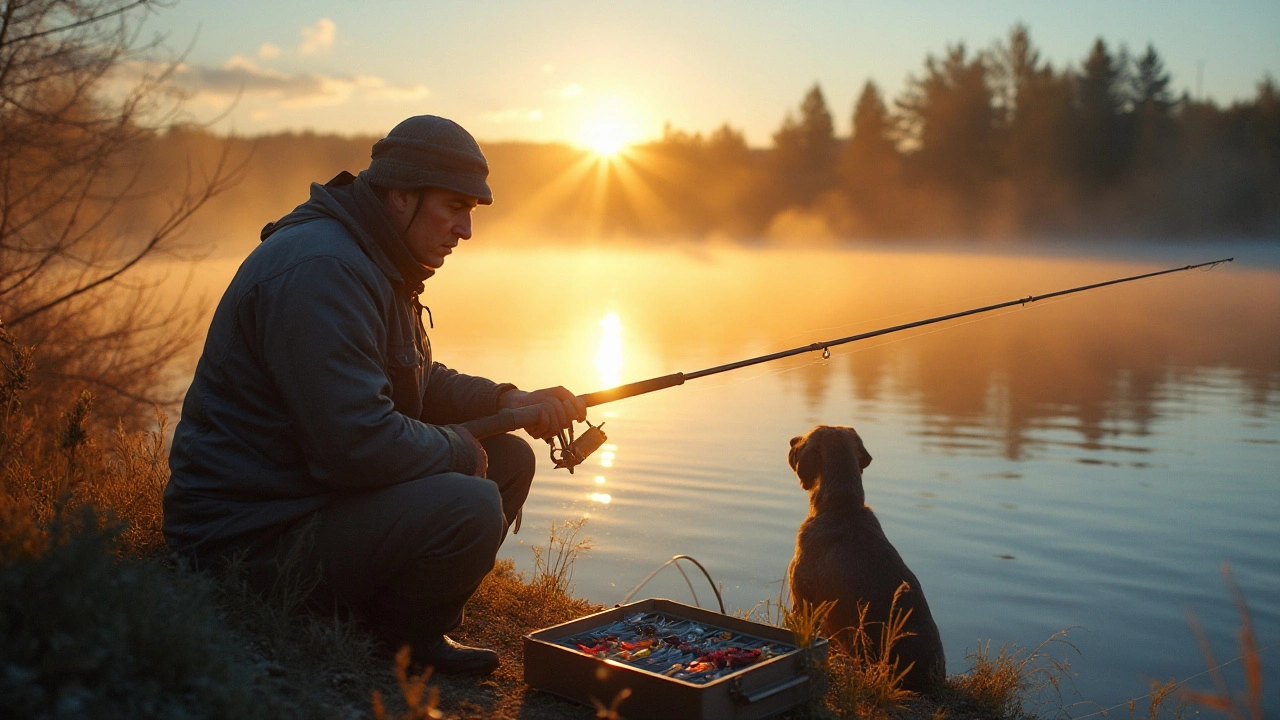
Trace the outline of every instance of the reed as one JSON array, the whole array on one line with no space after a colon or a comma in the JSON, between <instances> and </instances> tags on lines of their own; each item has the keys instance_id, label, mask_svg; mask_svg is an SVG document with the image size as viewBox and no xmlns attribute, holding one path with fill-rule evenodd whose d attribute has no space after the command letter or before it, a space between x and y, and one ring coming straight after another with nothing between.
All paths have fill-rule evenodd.
<instances>
[{"instance_id":1,"label":"reed","mask_svg":"<svg viewBox=\"0 0 1280 720\"><path fill-rule=\"evenodd\" d=\"M1249 609L1242 594L1231 573L1229 564L1223 563L1221 571L1238 613L1241 625L1238 636L1244 673L1244 688L1239 691L1233 690L1222 673L1223 663L1219 663L1208 638L1195 615L1189 612L1189 622L1200 646L1207 668L1215 686L1215 691L1198 691L1184 688L1178 690L1179 696L1190 703L1219 712L1234 720L1264 720L1262 696L1262 668L1261 653Z\"/></svg>"}]
</instances>

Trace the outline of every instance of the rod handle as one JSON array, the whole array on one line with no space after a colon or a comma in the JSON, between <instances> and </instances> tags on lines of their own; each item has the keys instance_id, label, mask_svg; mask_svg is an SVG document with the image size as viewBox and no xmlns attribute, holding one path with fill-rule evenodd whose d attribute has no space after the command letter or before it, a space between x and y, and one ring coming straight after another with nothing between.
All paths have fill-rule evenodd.
<instances>
[{"instance_id":1,"label":"rod handle","mask_svg":"<svg viewBox=\"0 0 1280 720\"><path fill-rule=\"evenodd\" d=\"M684 373L675 373L641 381L630 383L580 396L587 407L591 407L625 398L660 390L684 384L685 378Z\"/></svg>"},{"instance_id":2,"label":"rod handle","mask_svg":"<svg viewBox=\"0 0 1280 720\"><path fill-rule=\"evenodd\" d=\"M477 439L481 439L521 429L537 422L542 411L540 404L515 408L506 408L493 415L475 419L460 424Z\"/></svg>"}]
</instances>

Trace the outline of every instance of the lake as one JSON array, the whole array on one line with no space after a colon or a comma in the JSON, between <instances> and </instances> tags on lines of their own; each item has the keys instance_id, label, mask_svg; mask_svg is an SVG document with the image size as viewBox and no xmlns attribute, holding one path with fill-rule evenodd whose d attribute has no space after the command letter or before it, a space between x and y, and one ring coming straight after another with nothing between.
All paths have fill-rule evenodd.
<instances>
[{"instance_id":1,"label":"lake","mask_svg":"<svg viewBox=\"0 0 1280 720\"><path fill-rule=\"evenodd\" d=\"M590 420L605 423L610 442L573 473L552 469L544 444L535 441L541 465L519 535L508 539L500 554L530 570L533 544L545 544L550 523L585 516L594 547L573 567L575 593L601 603L618 603L643 577L676 554L692 555L708 569L733 611L777 601L808 497L785 462L789 439L817 424L855 425L875 459L864 475L865 490L889 537L922 582L944 641L951 673L967 669L966 653L985 643L1032 649L1061 629L1073 647L1054 642L1046 650L1072 667L1060 701L1075 718L1145 694L1150 680L1191 677L1207 668L1187 619L1194 612L1222 662L1237 657L1239 617L1219 569L1226 562L1246 599L1263 653L1267 706L1280 709L1280 445L1280 252L1266 244L1064 245L1026 249L930 245L800 248L656 243L649 247L522 250L488 248L479 240L464 244L426 288L436 359L461 370L532 388L561 384L579 393L678 371L688 372L774 351L1016 298L1235 254L1234 264L1130 283L832 348L829 360L816 353L696 380L680 387L592 408ZM636 595L695 601L680 574L668 567ZM209 260L199 274L218 292L235 264ZM706 581L688 567L699 603L716 604ZM1240 688L1238 662L1226 674Z\"/></svg>"}]
</instances>

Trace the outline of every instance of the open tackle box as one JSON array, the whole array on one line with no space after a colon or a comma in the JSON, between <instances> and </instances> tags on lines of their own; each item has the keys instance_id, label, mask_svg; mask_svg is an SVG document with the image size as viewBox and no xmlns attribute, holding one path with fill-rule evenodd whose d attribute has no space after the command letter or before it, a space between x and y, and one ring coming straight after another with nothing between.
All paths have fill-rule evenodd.
<instances>
[{"instance_id":1,"label":"open tackle box","mask_svg":"<svg viewBox=\"0 0 1280 720\"><path fill-rule=\"evenodd\" d=\"M616 708L628 720L687 718L691 720L750 719L767 717L801 704L809 697L809 670L826 657L828 642L820 637L808 651L797 647L790 631L663 599L646 599L530 633L524 637L524 676L526 684L591 706L595 700L607 707L626 689L631 692Z\"/></svg>"}]
</instances>

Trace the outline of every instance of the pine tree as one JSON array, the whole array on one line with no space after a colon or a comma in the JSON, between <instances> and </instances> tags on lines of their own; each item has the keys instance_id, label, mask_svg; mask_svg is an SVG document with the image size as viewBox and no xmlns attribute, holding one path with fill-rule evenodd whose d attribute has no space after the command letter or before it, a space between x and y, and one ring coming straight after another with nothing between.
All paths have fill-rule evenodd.
<instances>
[{"instance_id":1,"label":"pine tree","mask_svg":"<svg viewBox=\"0 0 1280 720\"><path fill-rule=\"evenodd\" d=\"M842 186L852 206L867 225L863 230L882 234L887 230L894 204L894 191L900 183L900 158L893 135L894 125L880 91L873 81L868 79L856 103L852 118L852 134L841 152L839 170Z\"/></svg>"},{"instance_id":2,"label":"pine tree","mask_svg":"<svg viewBox=\"0 0 1280 720\"><path fill-rule=\"evenodd\" d=\"M1111 187L1128 167L1131 144L1127 114L1129 100L1126 84L1128 57L1123 51L1113 56L1102 39L1098 37L1076 78L1077 126L1073 145L1076 155L1079 178L1084 189L1089 192L1100 193Z\"/></svg>"},{"instance_id":3,"label":"pine tree","mask_svg":"<svg viewBox=\"0 0 1280 720\"><path fill-rule=\"evenodd\" d=\"M781 195L790 204L807 204L834 185L837 142L835 138L833 119L819 85L815 84L807 93L800 105L798 119L789 112L780 129L774 135L773 158Z\"/></svg>"}]
</instances>

